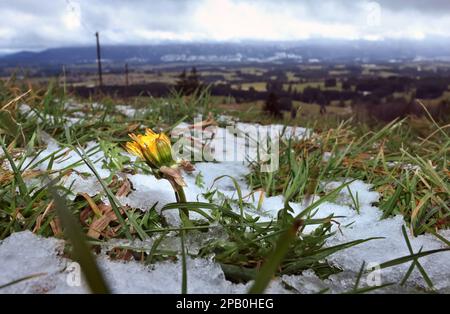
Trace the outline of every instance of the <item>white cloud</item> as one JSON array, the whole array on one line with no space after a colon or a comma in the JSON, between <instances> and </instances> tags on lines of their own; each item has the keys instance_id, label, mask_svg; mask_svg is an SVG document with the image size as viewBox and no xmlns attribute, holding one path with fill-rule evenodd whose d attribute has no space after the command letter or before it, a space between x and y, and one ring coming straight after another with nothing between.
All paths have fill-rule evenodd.
<instances>
[{"instance_id":1,"label":"white cloud","mask_svg":"<svg viewBox=\"0 0 450 314\"><path fill-rule=\"evenodd\" d=\"M0 28L0 38L4 40L10 40L15 35L15 31L13 29L4 27L5 28Z\"/></svg>"},{"instance_id":2,"label":"white cloud","mask_svg":"<svg viewBox=\"0 0 450 314\"><path fill-rule=\"evenodd\" d=\"M70 30L75 30L81 27L81 9L80 4L75 2L76 3L69 3L66 8L66 12L62 15L62 20L66 27Z\"/></svg>"},{"instance_id":3,"label":"white cloud","mask_svg":"<svg viewBox=\"0 0 450 314\"><path fill-rule=\"evenodd\" d=\"M131 1L69 0L50 1L16 0L8 3L2 2L1 6L2 16L0 20L0 49L44 48L65 45L93 44L94 40L93 33L99 30L103 44L145 44L165 40L197 41L214 40L297 40L313 38L356 39L379 40L393 38L423 39L430 36L440 36L449 37L450 21L450 1L429 0L427 7L419 0L402 1L398 0L361 1L347 0L298 1L280 0L177 0L153 1L135 0Z\"/></svg>"},{"instance_id":4,"label":"white cloud","mask_svg":"<svg viewBox=\"0 0 450 314\"><path fill-rule=\"evenodd\" d=\"M298 40L318 37L340 39L364 39L377 40L391 38L423 39L428 35L444 35L444 31L450 24L447 20L449 15L434 20L436 25L433 30L428 27L428 18L414 12L403 13L390 11L382 7L378 2L368 1L355 2L352 6L341 5L333 1L325 1L312 7L299 2L271 4L264 5L260 2L255 1L247 2L239 2L232 0L203 0L197 4L196 9L192 17L192 25L198 33L198 36L219 40L257 39L264 40Z\"/></svg>"}]
</instances>

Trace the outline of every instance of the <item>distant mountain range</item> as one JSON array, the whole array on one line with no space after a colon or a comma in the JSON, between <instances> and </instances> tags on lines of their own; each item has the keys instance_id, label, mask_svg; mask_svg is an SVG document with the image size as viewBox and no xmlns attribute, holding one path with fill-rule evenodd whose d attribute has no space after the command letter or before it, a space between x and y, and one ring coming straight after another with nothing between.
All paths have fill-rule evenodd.
<instances>
[{"instance_id":1,"label":"distant mountain range","mask_svg":"<svg viewBox=\"0 0 450 314\"><path fill-rule=\"evenodd\" d=\"M450 61L450 47L449 42L413 41L326 41L314 40L316 41L264 43L259 42L241 43L177 43L141 46L102 46L102 59L105 66L121 63L153 64L152 65L171 63L213 63L274 62L278 63L287 62L350 62L354 61L375 62L401 61L418 59L443 60ZM22 52L0 56L0 67L58 66L63 64L70 65L93 64L96 60L96 49L94 45L87 47L73 47L53 48L38 52Z\"/></svg>"}]
</instances>

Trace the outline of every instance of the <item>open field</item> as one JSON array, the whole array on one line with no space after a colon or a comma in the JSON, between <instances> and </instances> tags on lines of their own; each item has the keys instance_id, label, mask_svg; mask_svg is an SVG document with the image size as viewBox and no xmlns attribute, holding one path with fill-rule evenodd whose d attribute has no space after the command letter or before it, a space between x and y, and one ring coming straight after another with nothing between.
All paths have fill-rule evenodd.
<instances>
[{"instance_id":1,"label":"open field","mask_svg":"<svg viewBox=\"0 0 450 314\"><path fill-rule=\"evenodd\" d=\"M345 119L352 114L372 120L388 122L396 118L403 118L409 115L423 117L426 113L416 101L420 100L426 106L434 118L444 123L450 121L450 67L448 63L424 62L361 63L340 64L313 62L271 64L267 63L220 64L200 64L196 66L196 75L199 86L208 87L212 96L226 99L225 103L236 104L243 104L241 111L246 112L244 103L264 103L272 91L278 99L282 117L289 117L299 104L303 104L303 115L311 110L316 113L319 106L327 107L327 114ZM134 64L129 66L128 86L125 85L126 79L123 66L108 64L104 68L102 92L116 97L124 97L144 95L158 98L165 97L175 90L180 88L180 74L185 70L187 76L191 75L191 65L175 62L165 65L146 65ZM95 94L98 81L95 65L85 64L68 66L54 78L60 85L64 85L70 93L88 98ZM26 74L15 72L9 77L3 77L4 82L12 78L24 84L35 84L44 87L51 81L51 77L43 75L38 68Z\"/></svg>"},{"instance_id":2,"label":"open field","mask_svg":"<svg viewBox=\"0 0 450 314\"><path fill-rule=\"evenodd\" d=\"M232 85L232 88L235 89L241 89L247 91L248 91L252 88L257 91L261 91L263 92L267 90L266 87L266 82L255 82L251 83L247 83L239 84Z\"/></svg>"}]
</instances>

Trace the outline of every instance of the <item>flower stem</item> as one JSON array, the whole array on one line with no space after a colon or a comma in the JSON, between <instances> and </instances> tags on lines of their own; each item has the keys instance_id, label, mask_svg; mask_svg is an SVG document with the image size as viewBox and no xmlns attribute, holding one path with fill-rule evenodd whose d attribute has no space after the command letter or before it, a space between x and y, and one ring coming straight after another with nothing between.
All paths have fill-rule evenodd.
<instances>
[{"instance_id":1,"label":"flower stem","mask_svg":"<svg viewBox=\"0 0 450 314\"><path fill-rule=\"evenodd\" d=\"M176 193L177 201L181 203L186 203L186 198L184 190L182 186L178 185L177 184Z\"/></svg>"},{"instance_id":2,"label":"flower stem","mask_svg":"<svg viewBox=\"0 0 450 314\"><path fill-rule=\"evenodd\" d=\"M176 185L175 191L175 195L178 203L185 203L187 202L185 193L183 187L179 185ZM180 217L184 225L188 225L190 224L186 222L189 222L189 212L187 208L182 208L180 212Z\"/></svg>"},{"instance_id":3,"label":"flower stem","mask_svg":"<svg viewBox=\"0 0 450 314\"><path fill-rule=\"evenodd\" d=\"M181 247L182 269L182 281L181 294L187 294L187 280L186 253L185 242L186 230L182 229L180 231ZM186 203L186 196L183 188L181 185L175 184L173 186L175 191L175 195L178 203ZM188 226L192 226L192 225L189 219L189 212L187 208L182 208L180 211L180 215L181 221L184 227Z\"/></svg>"}]
</instances>

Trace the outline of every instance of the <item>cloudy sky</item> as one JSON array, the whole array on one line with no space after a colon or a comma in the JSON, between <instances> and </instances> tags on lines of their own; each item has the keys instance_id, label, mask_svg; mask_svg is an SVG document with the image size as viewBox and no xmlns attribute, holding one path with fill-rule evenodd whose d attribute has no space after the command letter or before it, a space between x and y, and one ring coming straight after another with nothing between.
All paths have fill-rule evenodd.
<instances>
[{"instance_id":1,"label":"cloudy sky","mask_svg":"<svg viewBox=\"0 0 450 314\"><path fill-rule=\"evenodd\" d=\"M377 1L355 0L199 0L72 0L0 0L0 52L8 52L26 49L36 50L60 46L89 45L94 43L93 33L98 30L101 35L102 42L106 44L146 44L170 40L193 41L209 41L282 40L299 40L313 38L356 39L379 40L394 38L403 38L420 40L433 37L450 37L450 0L381 0Z\"/></svg>"}]
</instances>

